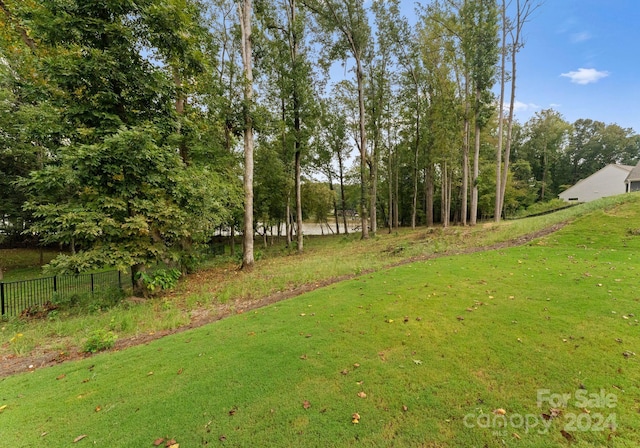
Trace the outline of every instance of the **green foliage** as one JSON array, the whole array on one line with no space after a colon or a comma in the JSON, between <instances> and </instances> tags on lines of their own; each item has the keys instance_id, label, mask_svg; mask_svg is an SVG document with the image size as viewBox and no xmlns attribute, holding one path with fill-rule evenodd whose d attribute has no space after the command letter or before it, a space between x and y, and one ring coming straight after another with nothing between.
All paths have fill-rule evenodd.
<instances>
[{"instance_id":1,"label":"green foliage","mask_svg":"<svg viewBox=\"0 0 640 448\"><path fill-rule=\"evenodd\" d=\"M117 339L117 335L111 331L107 331L100 329L90 332L83 346L83 351L86 353L95 353L101 351L107 350L113 348Z\"/></svg>"},{"instance_id":2,"label":"green foliage","mask_svg":"<svg viewBox=\"0 0 640 448\"><path fill-rule=\"evenodd\" d=\"M154 294L163 291L175 288L177 286L178 280L182 275L179 269L171 268L173 269L157 269L150 273L142 271L138 273L138 278L141 279L145 287L149 293Z\"/></svg>"}]
</instances>

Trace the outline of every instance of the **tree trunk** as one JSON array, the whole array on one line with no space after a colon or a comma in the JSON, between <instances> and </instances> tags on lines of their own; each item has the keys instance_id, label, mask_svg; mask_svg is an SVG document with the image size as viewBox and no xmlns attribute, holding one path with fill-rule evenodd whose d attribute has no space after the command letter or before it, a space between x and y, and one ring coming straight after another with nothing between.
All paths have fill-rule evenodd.
<instances>
[{"instance_id":1,"label":"tree trunk","mask_svg":"<svg viewBox=\"0 0 640 448\"><path fill-rule=\"evenodd\" d=\"M145 270L144 264L139 263L131 266L131 275L133 290L133 295L139 297L141 296L146 297L147 295L147 291L144 285L144 282L141 275Z\"/></svg>"},{"instance_id":2,"label":"tree trunk","mask_svg":"<svg viewBox=\"0 0 640 448\"><path fill-rule=\"evenodd\" d=\"M245 104L244 117L245 121L244 138L244 202L244 215L243 256L242 269L251 269L254 264L254 240L253 217L253 174L254 170L253 149L254 142L253 137L252 111L253 93L252 55L251 32L252 0L244 0L239 4L240 14L240 21L242 40L242 54L244 69L244 96Z\"/></svg>"},{"instance_id":3,"label":"tree trunk","mask_svg":"<svg viewBox=\"0 0 640 448\"><path fill-rule=\"evenodd\" d=\"M496 185L494 217L495 222L500 222L502 213L502 170L503 148L504 107L505 94L506 72L506 41L507 33L506 0L502 0L501 8L502 26L501 39L502 43L500 69L500 87L498 117L498 136L496 152Z\"/></svg>"},{"instance_id":4,"label":"tree trunk","mask_svg":"<svg viewBox=\"0 0 640 448\"><path fill-rule=\"evenodd\" d=\"M300 150L295 151L295 188L296 210L296 218L297 230L296 234L297 238L297 251L299 254L303 253L303 248L304 240L303 242L302 219L301 188L301 175L300 156L301 158ZM298 144L296 141L296 147Z\"/></svg>"},{"instance_id":5,"label":"tree trunk","mask_svg":"<svg viewBox=\"0 0 640 448\"><path fill-rule=\"evenodd\" d=\"M367 192L366 177L367 150L366 149L367 142L366 137L366 128L365 126L366 114L364 102L364 84L362 63L360 54L354 51L356 62L356 68L358 91L359 115L360 147L360 169L361 191L361 197L360 201L361 209L361 213L362 239L369 239L369 232L367 214L367 205L366 196Z\"/></svg>"},{"instance_id":6,"label":"tree trunk","mask_svg":"<svg viewBox=\"0 0 640 448\"><path fill-rule=\"evenodd\" d=\"M347 234L349 233L348 229L346 213L346 203L344 183L344 172L343 161L341 152L338 153L339 173L339 178L341 193L341 204L343 220L344 228L344 233Z\"/></svg>"},{"instance_id":7,"label":"tree trunk","mask_svg":"<svg viewBox=\"0 0 640 448\"><path fill-rule=\"evenodd\" d=\"M432 163L429 163L425 170L425 186L426 208L426 223L428 227L433 227L434 223L434 215L433 211L434 205L434 180L433 178L434 168Z\"/></svg>"},{"instance_id":8,"label":"tree trunk","mask_svg":"<svg viewBox=\"0 0 640 448\"><path fill-rule=\"evenodd\" d=\"M467 204L469 185L468 187L469 171L469 151L470 129L470 125L468 115L469 106L467 101L465 114L464 125L463 155L463 164L461 202L461 221L463 226L467 224L467 218L468 204Z\"/></svg>"},{"instance_id":9,"label":"tree trunk","mask_svg":"<svg viewBox=\"0 0 640 448\"><path fill-rule=\"evenodd\" d=\"M374 145L370 170L371 195L370 200L370 220L371 234L375 236L377 229L377 189L378 181L377 183L378 171L378 156L377 152L378 142L376 141Z\"/></svg>"},{"instance_id":10,"label":"tree trunk","mask_svg":"<svg viewBox=\"0 0 640 448\"><path fill-rule=\"evenodd\" d=\"M481 129L479 121L480 117L479 105L481 92L477 89L476 94L476 100L478 104L475 115L475 132L474 136L475 138L472 183L471 207L470 216L470 225L476 225L477 220L478 202L478 186L479 168L480 146Z\"/></svg>"}]
</instances>

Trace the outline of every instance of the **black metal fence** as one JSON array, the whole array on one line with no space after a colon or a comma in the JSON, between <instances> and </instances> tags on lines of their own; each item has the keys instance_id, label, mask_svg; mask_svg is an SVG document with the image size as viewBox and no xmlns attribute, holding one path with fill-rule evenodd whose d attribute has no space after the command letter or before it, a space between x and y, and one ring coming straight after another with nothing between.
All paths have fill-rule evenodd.
<instances>
[{"instance_id":1,"label":"black metal fence","mask_svg":"<svg viewBox=\"0 0 640 448\"><path fill-rule=\"evenodd\" d=\"M91 294L117 287L121 288L131 286L131 275L117 271L108 271L106 272L65 276L57 276L18 281L6 282L0 281L0 316L18 316L25 310L31 307L42 305L52 300L54 296L61 299L78 294Z\"/></svg>"}]
</instances>

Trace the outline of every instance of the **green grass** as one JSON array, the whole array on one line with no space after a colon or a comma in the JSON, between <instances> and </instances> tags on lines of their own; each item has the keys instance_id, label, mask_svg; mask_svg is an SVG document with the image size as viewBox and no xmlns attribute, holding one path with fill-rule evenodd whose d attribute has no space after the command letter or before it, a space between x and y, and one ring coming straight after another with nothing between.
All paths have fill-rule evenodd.
<instances>
[{"instance_id":1,"label":"green grass","mask_svg":"<svg viewBox=\"0 0 640 448\"><path fill-rule=\"evenodd\" d=\"M143 345L0 380L0 440L6 446L68 446L78 435L88 435L78 445L149 447L158 437L173 438L183 446L239 446L326 447L330 446L525 447L570 446L560 431L567 425L575 446L637 447L640 442L640 359L632 354L640 345L638 317L640 306L640 237L629 231L637 228L640 210L637 200L572 216L576 222L554 234L521 247L433 259L368 274L282 302ZM538 395L570 394L560 416L548 422L540 416L554 406L546 402L538 406ZM592 399L583 412L582 397L603 392L618 399L612 409ZM501 427L492 410L504 408L508 427ZM128 326L152 317L140 309ZM420 237L400 251L410 252L425 241ZM157 301L159 307L176 310L174 301ZM519 416L539 425L528 429L520 425ZM601 422L616 420L615 432ZM362 417L357 425L350 421L355 411ZM320 273L336 268L315 266ZM350 241L335 244L363 246ZM544 433L542 421L551 426ZM350 269L358 265L354 256Z\"/></svg>"},{"instance_id":2,"label":"green grass","mask_svg":"<svg viewBox=\"0 0 640 448\"><path fill-rule=\"evenodd\" d=\"M41 258L41 251L38 249L0 249L0 266L3 271L3 280L8 282L42 277ZM59 251L47 249L42 251L42 260L44 264L48 263L59 254Z\"/></svg>"}]
</instances>

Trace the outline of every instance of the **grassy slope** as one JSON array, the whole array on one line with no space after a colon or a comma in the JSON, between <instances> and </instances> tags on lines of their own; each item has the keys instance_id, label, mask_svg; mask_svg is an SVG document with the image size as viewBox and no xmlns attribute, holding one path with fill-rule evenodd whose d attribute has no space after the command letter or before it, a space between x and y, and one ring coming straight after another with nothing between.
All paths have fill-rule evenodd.
<instances>
[{"instance_id":1,"label":"grassy slope","mask_svg":"<svg viewBox=\"0 0 640 448\"><path fill-rule=\"evenodd\" d=\"M589 418L595 425L598 412L605 417L615 414L618 431L572 431L576 446L637 446L640 441L640 364L637 356L626 358L621 354L639 347L638 321L640 295L635 291L640 277L640 237L627 234L640 217L637 200L611 210L594 212L554 235L524 247L426 261L359 277L303 296L138 347L0 380L0 397L0 438L6 446L67 446L80 434L88 435L79 445L96 442L98 446L151 446L156 437L173 437L184 447L219 444L224 435L224 446L507 446L542 447L567 444L560 431L572 412L581 415L572 398L563 416L553 421L548 434L539 434L541 412L548 412L549 405L536 406L537 390L574 394L582 385L590 394L602 390L617 395L618 405L613 409L590 406ZM507 417L531 414L539 426L535 428L479 428L477 417L498 408L506 409ZM350 422L353 411L362 415L359 425Z\"/></svg>"}]
</instances>

